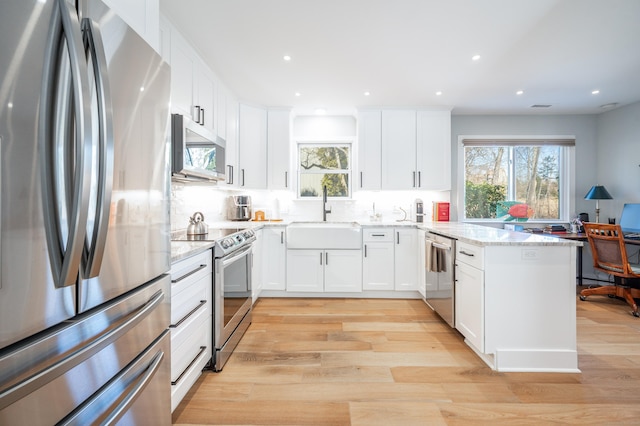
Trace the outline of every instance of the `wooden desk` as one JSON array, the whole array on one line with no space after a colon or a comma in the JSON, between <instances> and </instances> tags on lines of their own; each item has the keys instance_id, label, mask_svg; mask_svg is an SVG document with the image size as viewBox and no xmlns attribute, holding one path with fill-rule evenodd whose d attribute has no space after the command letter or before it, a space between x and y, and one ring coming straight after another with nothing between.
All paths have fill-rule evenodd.
<instances>
[{"instance_id":1,"label":"wooden desk","mask_svg":"<svg viewBox=\"0 0 640 426\"><path fill-rule=\"evenodd\" d=\"M588 240L586 233L573 233L568 232L564 233L545 233L541 234L541 235L554 237L573 240L587 242ZM578 271L577 275L578 285L583 286L583 276L582 272L583 262L583 246L578 246L577 253L577 267ZM625 239L625 244L640 245L640 240L636 239Z\"/></svg>"}]
</instances>

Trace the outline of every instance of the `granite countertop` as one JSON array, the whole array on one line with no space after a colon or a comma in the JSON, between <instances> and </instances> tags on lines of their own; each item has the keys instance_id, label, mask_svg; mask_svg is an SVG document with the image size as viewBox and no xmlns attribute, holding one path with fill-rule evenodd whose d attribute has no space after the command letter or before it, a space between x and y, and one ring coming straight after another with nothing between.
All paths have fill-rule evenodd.
<instances>
[{"instance_id":1,"label":"granite countertop","mask_svg":"<svg viewBox=\"0 0 640 426\"><path fill-rule=\"evenodd\" d=\"M173 263L200 253L213 247L215 243L214 241L171 241L171 262Z\"/></svg>"},{"instance_id":2,"label":"granite countertop","mask_svg":"<svg viewBox=\"0 0 640 426\"><path fill-rule=\"evenodd\" d=\"M579 241L560 238L553 236L549 236L542 234L535 234L517 231L509 231L491 227L472 224L456 222L429 222L419 225L419 228L457 239L464 242L484 246L496 245L507 246L531 245L542 246L583 246L583 243Z\"/></svg>"}]
</instances>

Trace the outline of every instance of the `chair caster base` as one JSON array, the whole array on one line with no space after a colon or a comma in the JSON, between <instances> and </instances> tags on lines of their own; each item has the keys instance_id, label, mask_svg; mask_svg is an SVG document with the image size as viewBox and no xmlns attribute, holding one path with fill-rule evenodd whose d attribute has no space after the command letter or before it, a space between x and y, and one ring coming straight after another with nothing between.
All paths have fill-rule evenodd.
<instances>
[{"instance_id":1,"label":"chair caster base","mask_svg":"<svg viewBox=\"0 0 640 426\"><path fill-rule=\"evenodd\" d=\"M636 311L632 311L632 315L635 317L640 317L640 312Z\"/></svg>"},{"instance_id":2,"label":"chair caster base","mask_svg":"<svg viewBox=\"0 0 640 426\"><path fill-rule=\"evenodd\" d=\"M586 298L588 297L581 295L579 297L581 301L586 301Z\"/></svg>"}]
</instances>

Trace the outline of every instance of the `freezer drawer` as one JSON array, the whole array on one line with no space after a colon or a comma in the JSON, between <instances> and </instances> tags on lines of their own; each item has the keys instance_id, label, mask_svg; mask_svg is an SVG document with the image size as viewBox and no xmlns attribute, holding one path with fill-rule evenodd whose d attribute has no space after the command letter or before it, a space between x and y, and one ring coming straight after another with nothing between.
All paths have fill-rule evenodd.
<instances>
[{"instance_id":1,"label":"freezer drawer","mask_svg":"<svg viewBox=\"0 0 640 426\"><path fill-rule=\"evenodd\" d=\"M132 363L140 361L148 367L140 367L152 375L145 382L161 380L163 384L156 396L167 403L153 411L159 413L165 422L170 422L170 391L169 387L170 353L168 328L169 322L169 277L164 275L132 292L94 309L23 343L7 348L0 353L0 424L50 425L60 421L99 392L103 391L126 395L131 386L135 388L140 369L125 371ZM160 350L156 350L147 364L140 360L140 354L158 343L158 338L165 334ZM107 404L105 410L113 410L117 404L108 394L89 406ZM144 392L156 393L147 384Z\"/></svg>"}]
</instances>

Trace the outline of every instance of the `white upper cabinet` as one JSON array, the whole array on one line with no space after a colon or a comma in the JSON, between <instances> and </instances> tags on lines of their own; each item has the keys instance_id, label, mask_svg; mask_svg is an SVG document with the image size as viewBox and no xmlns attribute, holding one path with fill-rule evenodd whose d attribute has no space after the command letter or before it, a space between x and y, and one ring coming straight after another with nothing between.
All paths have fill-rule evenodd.
<instances>
[{"instance_id":1,"label":"white upper cabinet","mask_svg":"<svg viewBox=\"0 0 640 426\"><path fill-rule=\"evenodd\" d=\"M441 110L362 110L358 112L358 165L357 188L367 190L404 190L413 189L436 190L451 190L451 135L450 112Z\"/></svg>"},{"instance_id":2,"label":"white upper cabinet","mask_svg":"<svg viewBox=\"0 0 640 426\"><path fill-rule=\"evenodd\" d=\"M216 82L214 77L204 64L199 63L195 71L196 80L195 78L194 108L199 115L198 122L211 131L217 132L216 120L217 106Z\"/></svg>"},{"instance_id":3,"label":"white upper cabinet","mask_svg":"<svg viewBox=\"0 0 640 426\"><path fill-rule=\"evenodd\" d=\"M237 186L242 188L261 189L267 189L267 112L265 109L242 104L241 103L239 113L239 172Z\"/></svg>"},{"instance_id":4,"label":"white upper cabinet","mask_svg":"<svg viewBox=\"0 0 640 426\"><path fill-rule=\"evenodd\" d=\"M373 111L359 111L357 124L358 132L358 167L359 171L356 182L356 188L364 190L379 190L381 187L381 156L382 152L381 143L381 110L375 110Z\"/></svg>"},{"instance_id":5,"label":"white upper cabinet","mask_svg":"<svg viewBox=\"0 0 640 426\"><path fill-rule=\"evenodd\" d=\"M275 190L282 190L291 188L290 181L291 177L290 168L291 160L290 156L291 134L291 109L269 109L267 113L268 121L267 125L268 167L268 188Z\"/></svg>"},{"instance_id":6,"label":"white upper cabinet","mask_svg":"<svg viewBox=\"0 0 640 426\"><path fill-rule=\"evenodd\" d=\"M170 33L171 52L170 50L171 59L170 63L172 72L171 81L172 112L182 114L189 117L213 132L217 132L216 124L217 118L217 82L211 70L207 67L185 39L174 29Z\"/></svg>"},{"instance_id":7,"label":"white upper cabinet","mask_svg":"<svg viewBox=\"0 0 640 426\"><path fill-rule=\"evenodd\" d=\"M226 184L232 186L238 186L239 168L239 157L238 153L239 149L238 133L239 107L238 101L228 92L225 100L226 108L226 132L225 136L226 144L225 154L226 172Z\"/></svg>"},{"instance_id":8,"label":"white upper cabinet","mask_svg":"<svg viewBox=\"0 0 640 426\"><path fill-rule=\"evenodd\" d=\"M159 22L159 0L103 0L105 4L113 10L148 43L157 52L162 54L160 41Z\"/></svg>"},{"instance_id":9,"label":"white upper cabinet","mask_svg":"<svg viewBox=\"0 0 640 426\"><path fill-rule=\"evenodd\" d=\"M418 188L428 190L451 190L451 124L449 111L417 111L417 158Z\"/></svg>"},{"instance_id":10,"label":"white upper cabinet","mask_svg":"<svg viewBox=\"0 0 640 426\"><path fill-rule=\"evenodd\" d=\"M195 73L197 58L196 54L190 46L176 31L171 31L171 100L173 113L180 113L194 119L193 112L195 86Z\"/></svg>"},{"instance_id":11,"label":"white upper cabinet","mask_svg":"<svg viewBox=\"0 0 640 426\"><path fill-rule=\"evenodd\" d=\"M381 186L383 190L400 190L416 188L417 180L417 171L415 167L416 151L416 112L412 110L383 110L381 131L382 153L381 165L382 177Z\"/></svg>"}]
</instances>

